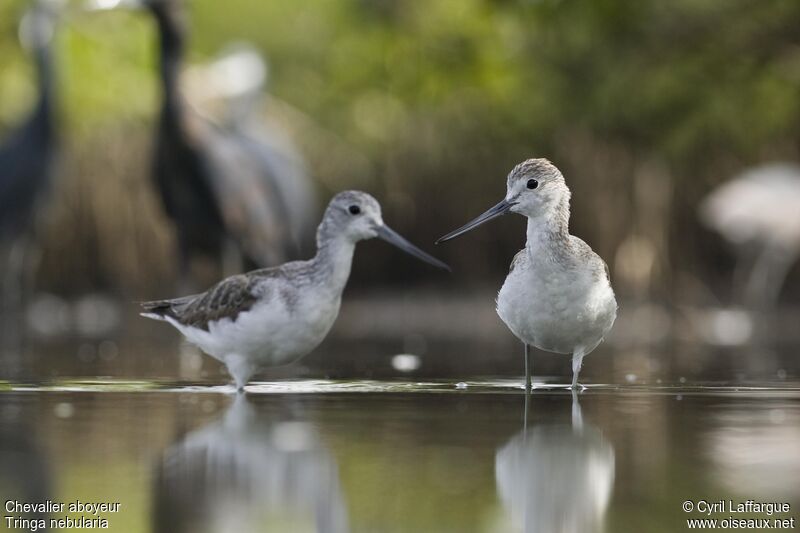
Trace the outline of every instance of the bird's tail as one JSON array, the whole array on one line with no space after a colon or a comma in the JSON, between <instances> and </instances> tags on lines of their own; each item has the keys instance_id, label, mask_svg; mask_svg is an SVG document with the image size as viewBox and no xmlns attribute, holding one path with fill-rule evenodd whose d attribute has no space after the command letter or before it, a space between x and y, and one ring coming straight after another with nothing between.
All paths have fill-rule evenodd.
<instances>
[{"instance_id":1,"label":"bird's tail","mask_svg":"<svg viewBox=\"0 0 800 533\"><path fill-rule=\"evenodd\" d=\"M154 301L139 302L139 304L145 311L140 313L140 315L147 318L158 320L166 320L168 315L172 312L173 300L158 300Z\"/></svg>"},{"instance_id":2,"label":"bird's tail","mask_svg":"<svg viewBox=\"0 0 800 533\"><path fill-rule=\"evenodd\" d=\"M173 299L138 302L144 311L140 315L147 318L165 321L169 318L175 318L176 309L179 309L195 299L198 295L191 295L184 297Z\"/></svg>"}]
</instances>

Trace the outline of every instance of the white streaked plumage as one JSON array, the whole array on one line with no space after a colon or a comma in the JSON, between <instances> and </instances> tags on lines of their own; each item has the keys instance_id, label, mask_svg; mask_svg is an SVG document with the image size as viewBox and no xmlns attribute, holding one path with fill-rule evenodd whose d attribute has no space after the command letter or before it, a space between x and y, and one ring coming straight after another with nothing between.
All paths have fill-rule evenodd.
<instances>
[{"instance_id":1,"label":"white streaked plumage","mask_svg":"<svg viewBox=\"0 0 800 533\"><path fill-rule=\"evenodd\" d=\"M577 387L577 380L583 357L595 349L611 328L616 317L617 306L605 263L584 241L568 233L570 192L560 171L546 159L530 159L516 166L507 177L507 197L497 205L464 226L443 237L439 242L454 238L491 219L508 212L518 213L528 218L526 247L517 254L511 266L511 270L498 294L497 313L507 326L526 345L526 385L529 390L531 381L528 345L547 351L572 355L573 367L572 387Z\"/></svg>"}]
</instances>

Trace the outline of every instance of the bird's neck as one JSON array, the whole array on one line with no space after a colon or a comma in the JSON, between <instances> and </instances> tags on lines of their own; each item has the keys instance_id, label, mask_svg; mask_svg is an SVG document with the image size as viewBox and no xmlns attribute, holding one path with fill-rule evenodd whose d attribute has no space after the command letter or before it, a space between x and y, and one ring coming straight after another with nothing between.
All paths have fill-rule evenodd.
<instances>
[{"instance_id":1,"label":"bird's neck","mask_svg":"<svg viewBox=\"0 0 800 533\"><path fill-rule=\"evenodd\" d=\"M551 249L566 246L569 241L569 200L565 199L548 209L528 216L526 247L533 258L540 255L542 248Z\"/></svg>"},{"instance_id":2,"label":"bird's neck","mask_svg":"<svg viewBox=\"0 0 800 533\"><path fill-rule=\"evenodd\" d=\"M349 277L356 243L341 234L333 234L328 231L324 220L317 231L317 253L312 261L316 263L316 271L321 272L326 281L327 285L340 294L343 290Z\"/></svg>"},{"instance_id":3,"label":"bird's neck","mask_svg":"<svg viewBox=\"0 0 800 533\"><path fill-rule=\"evenodd\" d=\"M164 103L164 111L177 112L180 106L179 80L184 48L184 33L175 13L167 8L153 9L153 14L157 23L160 41L160 71Z\"/></svg>"}]
</instances>

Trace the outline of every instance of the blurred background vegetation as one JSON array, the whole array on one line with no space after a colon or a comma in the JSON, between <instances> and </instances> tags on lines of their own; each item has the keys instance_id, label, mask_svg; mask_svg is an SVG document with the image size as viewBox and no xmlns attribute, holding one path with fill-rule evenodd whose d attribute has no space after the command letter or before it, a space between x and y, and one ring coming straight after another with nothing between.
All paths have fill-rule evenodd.
<instances>
[{"instance_id":1,"label":"blurred background vegetation","mask_svg":"<svg viewBox=\"0 0 800 533\"><path fill-rule=\"evenodd\" d=\"M521 159L546 156L560 166L573 192L572 229L609 262L617 291L623 298L668 301L726 298L736 259L722 241L699 224L696 208L703 195L747 166L771 160L800 161L800 4L794 0L645 0L634 2L619 0L366 0L275 2L193 0L186 3L190 30L188 64L207 61L233 42L249 41L269 58L269 81L265 120L278 121L291 133L307 158L322 202L338 189L364 188L383 201L386 221L430 250L434 239L487 207L503 196L506 173ZM155 28L149 16L122 11L101 15L83 13L77 3L69 4L57 36L58 91L63 144L42 243L39 284L48 290L69 293L100 289L142 299L171 287L175 274L170 229L149 179L149 152L158 100ZM435 248L435 252L454 266L454 277L444 282L454 290L467 284L496 284L525 236L521 217L508 217L461 242ZM27 2L15 0L0 3L0 137L25 115L35 96L35 76L17 37L17 22ZM372 244L355 265L354 284L399 283L421 280L441 284L441 277L412 261L398 261L396 250ZM798 294L796 269L785 294Z\"/></svg>"},{"instance_id":2,"label":"blurred background vegetation","mask_svg":"<svg viewBox=\"0 0 800 533\"><path fill-rule=\"evenodd\" d=\"M621 306L617 324L583 371L590 383L696 386L707 381L746 386L758 378L785 388L799 375L800 268L789 272L773 325L785 333L778 355L757 345L751 322L725 308L736 301L737 252L702 224L697 209L708 193L749 167L775 161L800 162L800 2L794 0L242 0L185 0L190 33L186 68L212 60L234 43L249 42L267 57L270 71L262 120L292 137L307 161L321 206L339 189L364 188L382 201L386 223L454 266L449 277L379 242L361 245L338 322L323 345L295 366L269 370L268 379L303 376L467 380L475 376L517 376L522 372L521 347L494 313L492 298L525 236L523 217L508 216L455 242L435 247L434 240L495 203L504 195L506 173L523 158L548 157L562 170L573 193L571 228L608 262ZM55 44L61 144L56 176L39 224L35 291L24 317L34 343L4 354L0 332L0 378L53 379L76 376L103 381L106 377L222 383L230 379L218 363L178 344L177 333L139 318L133 301L176 295L175 235L151 180L151 152L160 100L155 24L147 14L121 10L102 14L84 12L81 0L67 0ZM344 394L259 394L262 412L289 402L297 413L307 410L335 461L354 530L374 530L391 523L441 529L444 508L455 529L502 530L510 515L497 498L496 451L513 443L524 406L511 394L397 395ZM675 530L677 502L692 494L763 499L796 497L797 416L784 388L769 400L737 393L672 395L660 391L651 397L623 393L589 395L586 419L601 427L616 449L616 502L609 512L609 530ZM21 393L3 398L0 448L25 451L9 479L36 480L28 464L53 462L56 496L100 501L121 493L125 508L113 524L131 531L146 530L145 515L154 503L152 479L165 447L221 415L222 404L207 394L101 395L67 380L65 389L89 392ZM27 115L36 98L36 74L18 38L18 24L28 0L1 0L0 5L0 143ZM555 394L537 394L530 427L575 413ZM568 364L562 356L537 353L535 370L539 380L568 374ZM381 487L394 480L398 495L387 508ZM759 492L758 480L779 489L780 495ZM150 387L149 381L116 384L134 390ZM203 87L186 83L188 98Z\"/></svg>"}]
</instances>

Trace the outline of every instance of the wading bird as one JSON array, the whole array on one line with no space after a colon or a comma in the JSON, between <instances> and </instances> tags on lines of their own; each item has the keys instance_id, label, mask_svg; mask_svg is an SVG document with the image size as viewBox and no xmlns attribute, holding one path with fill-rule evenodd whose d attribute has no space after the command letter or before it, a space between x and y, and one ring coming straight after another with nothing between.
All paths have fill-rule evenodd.
<instances>
[{"instance_id":1,"label":"wading bird","mask_svg":"<svg viewBox=\"0 0 800 533\"><path fill-rule=\"evenodd\" d=\"M357 191L346 191L336 195L329 204L317 232L317 253L312 259L287 263L277 267L258 270L224 279L205 293L181 298L142 303L145 317L167 321L176 328L191 342L208 354L224 363L240 391L259 368L291 363L310 352L324 339L338 315L342 293L349 276L355 245L359 241L378 237L435 266L449 270L447 265L417 248L384 224L379 203L370 195Z\"/></svg>"},{"instance_id":2,"label":"wading bird","mask_svg":"<svg viewBox=\"0 0 800 533\"><path fill-rule=\"evenodd\" d=\"M513 259L509 273L497 297L497 314L525 347L526 391L531 389L531 346L550 352L572 355L573 378L572 387L577 388L577 380L584 356L594 350L611 328L616 318L617 306L606 263L582 240L569 234L570 192L560 171L546 159L530 159L517 165L507 176L507 193L505 199L467 224L439 239L437 243L453 239L498 216L512 211L528 218L526 246Z\"/></svg>"},{"instance_id":3,"label":"wading bird","mask_svg":"<svg viewBox=\"0 0 800 533\"><path fill-rule=\"evenodd\" d=\"M176 233L180 269L185 285L189 280L196 260L211 259L218 267L235 252L250 265L265 266L274 265L286 260L294 248L291 229L283 214L292 208L280 204L281 196L262 154L252 145L255 141L236 135L203 119L187 105L181 93L181 67L185 45L185 27L181 0L92 0L91 9L110 9L119 7L146 8L154 18L158 29L162 102L158 120L153 161L153 175L167 215L173 222Z\"/></svg>"}]
</instances>

